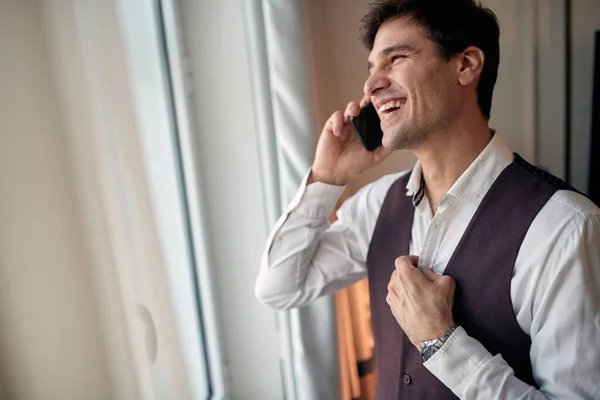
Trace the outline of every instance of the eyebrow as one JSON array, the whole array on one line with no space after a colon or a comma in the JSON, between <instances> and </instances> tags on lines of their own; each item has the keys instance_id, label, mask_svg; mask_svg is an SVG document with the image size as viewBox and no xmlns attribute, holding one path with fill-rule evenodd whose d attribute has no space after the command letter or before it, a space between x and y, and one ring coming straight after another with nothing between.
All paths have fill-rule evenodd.
<instances>
[{"instance_id":1,"label":"eyebrow","mask_svg":"<svg viewBox=\"0 0 600 400\"><path fill-rule=\"evenodd\" d=\"M404 44L398 44L387 47L380 52L383 56L387 56L391 53L399 51L414 51L414 47ZM370 62L366 63L369 71L373 66L374 65Z\"/></svg>"}]
</instances>

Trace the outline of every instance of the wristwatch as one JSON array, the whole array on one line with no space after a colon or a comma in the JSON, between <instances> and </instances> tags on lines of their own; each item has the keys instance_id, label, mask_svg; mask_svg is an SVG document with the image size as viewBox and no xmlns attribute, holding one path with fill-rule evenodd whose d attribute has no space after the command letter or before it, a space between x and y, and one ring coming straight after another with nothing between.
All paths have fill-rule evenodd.
<instances>
[{"instance_id":1,"label":"wristwatch","mask_svg":"<svg viewBox=\"0 0 600 400\"><path fill-rule=\"evenodd\" d=\"M423 341L420 343L421 351L420 349L422 361L425 362L433 356L443 345L457 328L457 326L454 326L441 337L435 339Z\"/></svg>"}]
</instances>

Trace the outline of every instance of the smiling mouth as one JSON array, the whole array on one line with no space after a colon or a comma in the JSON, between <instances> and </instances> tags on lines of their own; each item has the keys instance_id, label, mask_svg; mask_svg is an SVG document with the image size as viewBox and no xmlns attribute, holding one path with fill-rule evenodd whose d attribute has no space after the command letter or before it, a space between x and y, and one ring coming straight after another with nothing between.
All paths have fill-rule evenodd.
<instances>
[{"instance_id":1,"label":"smiling mouth","mask_svg":"<svg viewBox=\"0 0 600 400\"><path fill-rule=\"evenodd\" d=\"M403 99L401 100L397 100L386 103L379 107L378 111L380 115L381 120L382 120L388 117L394 112L399 110L405 105L406 101L407 100Z\"/></svg>"}]
</instances>

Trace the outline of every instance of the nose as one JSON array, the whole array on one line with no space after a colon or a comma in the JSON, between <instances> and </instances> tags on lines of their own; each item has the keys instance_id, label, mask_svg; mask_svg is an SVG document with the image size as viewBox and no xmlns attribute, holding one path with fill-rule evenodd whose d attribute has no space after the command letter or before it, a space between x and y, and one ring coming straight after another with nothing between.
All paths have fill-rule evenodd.
<instances>
[{"instance_id":1,"label":"nose","mask_svg":"<svg viewBox=\"0 0 600 400\"><path fill-rule=\"evenodd\" d=\"M369 96L374 96L379 90L387 88L390 86L390 81L385 74L377 70L375 68L367 79L364 85L364 93Z\"/></svg>"}]
</instances>

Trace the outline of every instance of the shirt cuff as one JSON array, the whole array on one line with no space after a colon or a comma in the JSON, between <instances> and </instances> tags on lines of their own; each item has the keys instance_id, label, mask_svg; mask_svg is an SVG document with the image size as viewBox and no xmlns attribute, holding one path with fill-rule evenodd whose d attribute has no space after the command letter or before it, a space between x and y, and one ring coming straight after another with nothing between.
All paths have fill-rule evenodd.
<instances>
[{"instance_id":1,"label":"shirt cuff","mask_svg":"<svg viewBox=\"0 0 600 400\"><path fill-rule=\"evenodd\" d=\"M297 213L315 218L328 218L346 187L317 182L307 185L307 182L310 176L311 170L308 170L296 195L286 210L286 214L293 211Z\"/></svg>"},{"instance_id":2,"label":"shirt cuff","mask_svg":"<svg viewBox=\"0 0 600 400\"><path fill-rule=\"evenodd\" d=\"M444 344L424 365L427 369L456 394L460 390L460 386L468 381L473 373L486 361L493 357L482 344L477 340L469 336L463 328L459 326Z\"/></svg>"}]
</instances>

